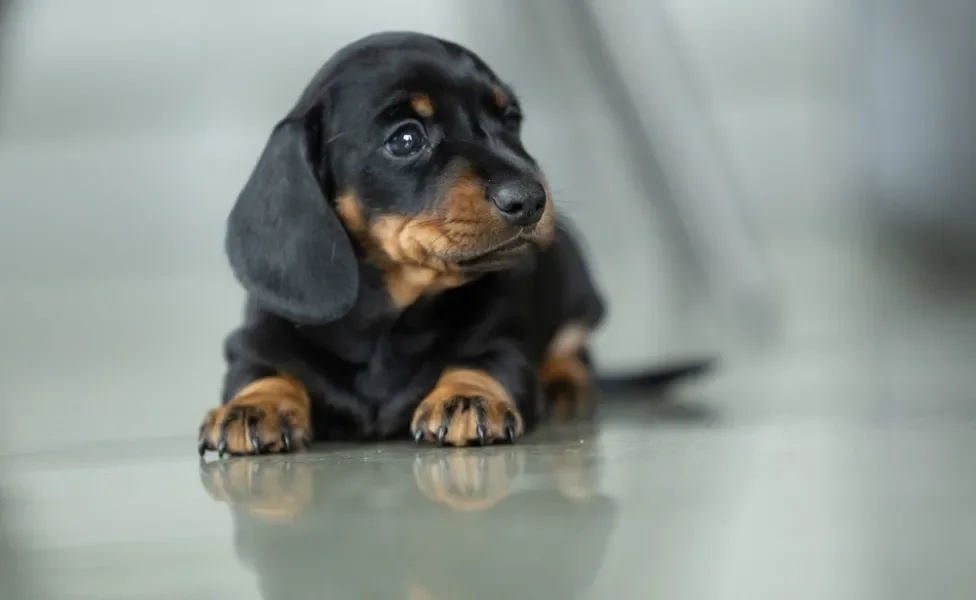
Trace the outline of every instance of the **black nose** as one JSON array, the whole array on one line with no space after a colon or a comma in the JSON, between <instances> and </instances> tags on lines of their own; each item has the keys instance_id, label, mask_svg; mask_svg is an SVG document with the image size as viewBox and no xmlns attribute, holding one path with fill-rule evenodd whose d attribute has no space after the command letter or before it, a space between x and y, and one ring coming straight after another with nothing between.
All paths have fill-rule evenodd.
<instances>
[{"instance_id":1,"label":"black nose","mask_svg":"<svg viewBox=\"0 0 976 600\"><path fill-rule=\"evenodd\" d=\"M545 208L547 195L544 186L534 179L523 179L497 184L489 187L488 192L489 197L505 219L515 224L523 226L531 225L540 220Z\"/></svg>"}]
</instances>

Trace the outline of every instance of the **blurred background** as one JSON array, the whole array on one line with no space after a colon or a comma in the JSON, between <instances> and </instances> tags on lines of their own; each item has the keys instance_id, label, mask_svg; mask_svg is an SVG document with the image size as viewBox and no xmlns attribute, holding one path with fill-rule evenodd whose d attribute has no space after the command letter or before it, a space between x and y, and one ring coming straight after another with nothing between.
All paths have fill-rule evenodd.
<instances>
[{"instance_id":1,"label":"blurred background","mask_svg":"<svg viewBox=\"0 0 976 600\"><path fill-rule=\"evenodd\" d=\"M239 318L242 297L221 251L224 219L271 129L321 63L339 47L374 30L413 29L454 39L481 54L521 94L527 115L526 144L543 164L563 209L576 222L612 308L596 342L596 362L610 375L706 355L720 357L719 370L689 392L687 402L714 416L691 434L683 423L627 430L614 439L620 453L651 436L678 445L637 465L607 460L603 484L686 525L682 534L643 543L646 552L675 557L710 525L712 588L681 588L671 562L646 571L643 589L716 598L791 589L791 598L910 598L923 571L949 587L925 589L934 598L971 598L976 549L974 400L976 337L976 119L976 4L970 1L716 0L284 0L276 4L254 0L3 0L0 16L0 475L11 500L5 511L14 546L57 572L46 584L59 597L137 597L125 584L88 596L92 579L125 565L134 579L150 572L153 561L169 561L203 581L234 561L229 548L184 547L223 514L217 507L198 508L196 473L187 463L197 422L217 398L223 366L219 343ZM596 589L628 598L612 585L639 560L623 532L613 541ZM673 495L638 495L643 469L655 469ZM783 526L808 542L783 555ZM799 595L789 583L807 581Z\"/></svg>"}]
</instances>

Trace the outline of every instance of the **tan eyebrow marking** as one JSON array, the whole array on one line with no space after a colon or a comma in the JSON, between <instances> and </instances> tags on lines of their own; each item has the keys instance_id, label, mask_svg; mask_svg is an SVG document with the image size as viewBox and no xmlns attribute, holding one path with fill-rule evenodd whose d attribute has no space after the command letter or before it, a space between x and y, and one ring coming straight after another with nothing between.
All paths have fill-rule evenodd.
<instances>
[{"instance_id":1,"label":"tan eyebrow marking","mask_svg":"<svg viewBox=\"0 0 976 600\"><path fill-rule=\"evenodd\" d=\"M434 114L434 108L431 100L429 96L425 94L417 94L412 97L410 104L413 110L420 116L424 118L431 118Z\"/></svg>"}]
</instances>

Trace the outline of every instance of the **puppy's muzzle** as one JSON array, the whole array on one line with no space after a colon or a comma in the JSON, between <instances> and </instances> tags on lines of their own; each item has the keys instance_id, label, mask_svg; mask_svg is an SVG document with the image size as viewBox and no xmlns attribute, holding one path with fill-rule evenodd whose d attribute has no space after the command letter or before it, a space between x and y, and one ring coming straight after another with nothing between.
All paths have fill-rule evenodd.
<instances>
[{"instance_id":1,"label":"puppy's muzzle","mask_svg":"<svg viewBox=\"0 0 976 600\"><path fill-rule=\"evenodd\" d=\"M545 187L538 181L532 178L521 178L490 185L487 190L487 195L504 219L517 226L528 226L533 225L539 221L545 211L547 196Z\"/></svg>"}]
</instances>

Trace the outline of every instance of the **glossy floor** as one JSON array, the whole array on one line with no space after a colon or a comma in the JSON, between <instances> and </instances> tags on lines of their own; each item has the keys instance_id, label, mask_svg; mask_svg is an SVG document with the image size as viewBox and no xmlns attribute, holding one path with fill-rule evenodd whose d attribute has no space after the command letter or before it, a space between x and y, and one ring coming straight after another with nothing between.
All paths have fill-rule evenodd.
<instances>
[{"instance_id":1,"label":"glossy floor","mask_svg":"<svg viewBox=\"0 0 976 600\"><path fill-rule=\"evenodd\" d=\"M740 397L731 402L630 398L606 406L597 425L562 425L511 446L458 450L399 445L321 448L300 456L197 462L192 439L80 446L70 452L15 456L4 461L5 533L17 559L1 562L5 598L12 598L15 578L27 587L21 597L77 599L154 598L258 599L383 598L425 599L726 598L856 599L971 598L976 585L976 512L974 404L947 388L930 408L885 412L881 419L852 397L846 411L833 401L805 407L797 402L772 405Z\"/></svg>"}]
</instances>

